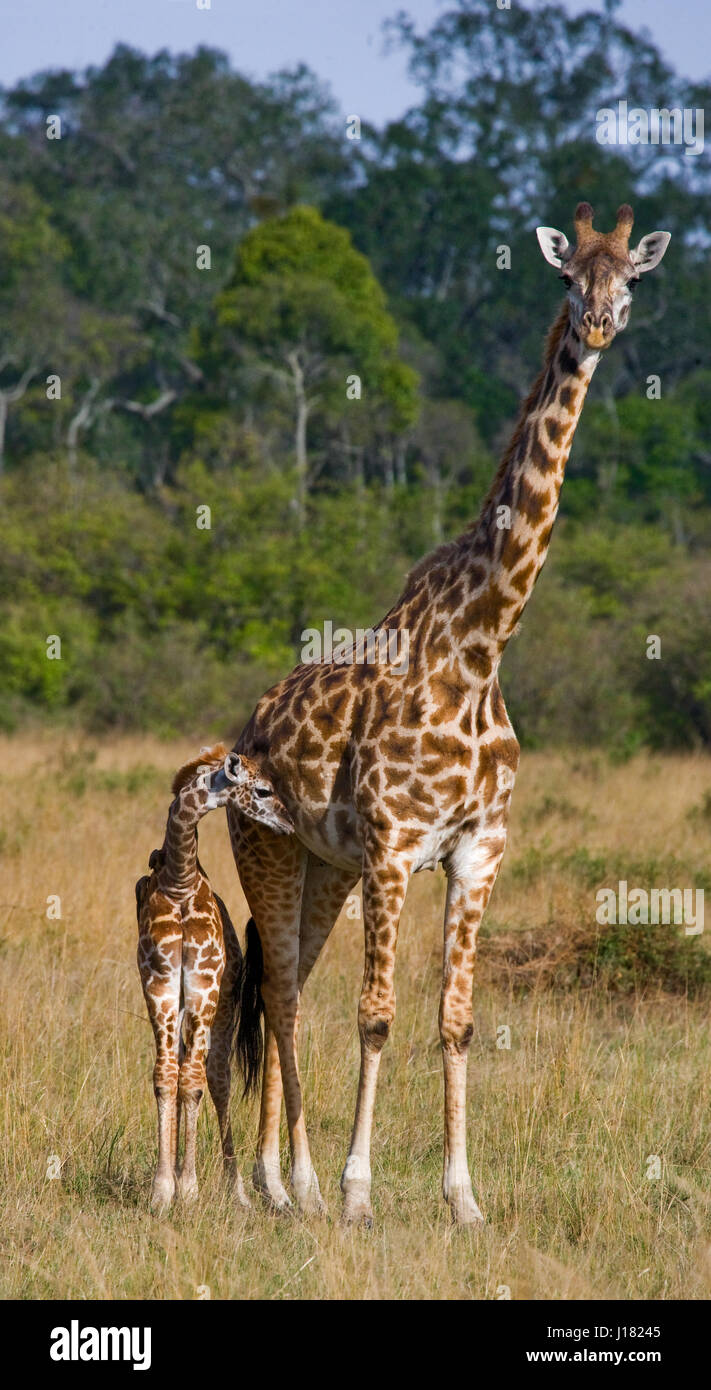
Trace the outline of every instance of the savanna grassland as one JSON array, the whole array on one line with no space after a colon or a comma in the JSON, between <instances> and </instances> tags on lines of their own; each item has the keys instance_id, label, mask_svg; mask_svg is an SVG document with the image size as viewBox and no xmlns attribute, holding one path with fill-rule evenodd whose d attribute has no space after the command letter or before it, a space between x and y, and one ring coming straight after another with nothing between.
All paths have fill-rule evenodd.
<instances>
[{"instance_id":1,"label":"savanna grassland","mask_svg":"<svg viewBox=\"0 0 711 1390\"><path fill-rule=\"evenodd\" d=\"M613 761L602 755L525 754L516 790L509 848L481 942L469 1087L470 1159L487 1228L476 1234L451 1230L440 1195L442 1096L437 1020L443 877L424 873L412 883L402 925L397 974L398 1014L382 1066L374 1149L375 1231L341 1232L338 1183L352 1120L359 1060L355 1019L362 957L361 921L341 918L306 995L301 1058L313 1153L331 1220L276 1218L256 1205L246 1216L232 1208L221 1186L215 1121L207 1103L201 1116L199 1158L202 1192L196 1208L156 1219L147 1208L156 1137L151 1079L153 1049L135 965L134 882L162 835L170 773L193 748L136 737L112 741L63 736L2 741L2 1153L2 1297L167 1299L240 1298L496 1298L507 1285L514 1299L711 1297L711 1052L705 941L668 926L640 955L640 928L622 928L604 953L596 944L595 889L623 877L639 886L707 886L711 758L685 755ZM202 823L202 858L241 932L246 916L221 812ZM256 1107L233 1103L241 1168L248 1174L255 1149ZM46 900L60 895L62 920L47 920ZM511 1028L511 1049L496 1047L501 1025ZM661 1179L647 1178L650 1155L661 1161ZM61 1160L61 1177L48 1179L53 1154Z\"/></svg>"}]
</instances>

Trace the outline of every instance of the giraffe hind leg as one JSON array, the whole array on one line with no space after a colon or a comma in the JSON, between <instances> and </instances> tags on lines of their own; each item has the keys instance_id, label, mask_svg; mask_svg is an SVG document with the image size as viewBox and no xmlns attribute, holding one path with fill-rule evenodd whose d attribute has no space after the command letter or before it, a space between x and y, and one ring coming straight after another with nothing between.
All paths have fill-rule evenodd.
<instances>
[{"instance_id":1,"label":"giraffe hind leg","mask_svg":"<svg viewBox=\"0 0 711 1390\"><path fill-rule=\"evenodd\" d=\"M185 1052L179 1071L178 1093L185 1117L185 1146L183 1162L176 1179L178 1193L185 1201L193 1201L198 1195L198 1182L196 1170L197 1121L201 1102L207 1084L206 1061L210 1043L210 1035L216 1013L225 960L221 917L213 897L207 913L183 919L182 975L185 1006L184 1010Z\"/></svg>"},{"instance_id":2,"label":"giraffe hind leg","mask_svg":"<svg viewBox=\"0 0 711 1390\"><path fill-rule=\"evenodd\" d=\"M474 1198L466 1151L466 1094L467 1054L473 1032L472 993L477 933L497 875L506 843L505 827L499 825L473 843L461 846L453 860L446 865L448 884L444 929L443 976L439 1020L443 1062L445 1102L445 1126L443 1195L456 1225L477 1225L485 1220Z\"/></svg>"},{"instance_id":3,"label":"giraffe hind leg","mask_svg":"<svg viewBox=\"0 0 711 1390\"><path fill-rule=\"evenodd\" d=\"M306 868L300 918L298 984L300 994L342 909L344 901L360 876L359 871L345 870L329 865L309 854ZM282 1085L277 1044L271 1029L267 1028L259 1133L258 1151L253 1172L254 1186L274 1205L281 1209L292 1206L281 1180L279 1160L279 1131L282 1094Z\"/></svg>"},{"instance_id":4,"label":"giraffe hind leg","mask_svg":"<svg viewBox=\"0 0 711 1390\"><path fill-rule=\"evenodd\" d=\"M166 927L166 919L162 917L154 923L150 918L139 923L138 967L144 996L156 1043L156 1058L153 1075L158 1121L158 1160L152 1184L151 1205L154 1210L163 1210L169 1206L175 1194L175 1164L178 1117L178 1091L179 1069L178 1056L181 936L179 923L172 937Z\"/></svg>"},{"instance_id":5,"label":"giraffe hind leg","mask_svg":"<svg viewBox=\"0 0 711 1390\"><path fill-rule=\"evenodd\" d=\"M237 1164L230 1118L231 1062L238 1008L238 995L242 972L242 955L234 928L224 906L218 898L222 918L225 952L225 967L220 987L219 999L211 1034L210 1046L206 1064L207 1084L216 1111L222 1148L224 1175L237 1203L245 1208L250 1205Z\"/></svg>"}]
</instances>

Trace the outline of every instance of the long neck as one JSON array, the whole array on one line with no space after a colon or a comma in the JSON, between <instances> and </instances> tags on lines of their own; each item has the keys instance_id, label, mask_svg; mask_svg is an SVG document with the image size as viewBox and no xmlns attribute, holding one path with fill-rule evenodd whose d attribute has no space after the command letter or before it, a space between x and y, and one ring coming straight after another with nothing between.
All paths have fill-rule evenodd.
<instances>
[{"instance_id":1,"label":"long neck","mask_svg":"<svg viewBox=\"0 0 711 1390\"><path fill-rule=\"evenodd\" d=\"M587 392L599 355L586 349L569 321L567 301L550 332L543 368L521 410L519 422L476 523L453 545L457 552L457 581L460 597L456 613L449 614L452 632L466 666L480 678L494 670L529 598L546 557L556 515L568 456Z\"/></svg>"},{"instance_id":2,"label":"long neck","mask_svg":"<svg viewBox=\"0 0 711 1390\"><path fill-rule=\"evenodd\" d=\"M206 810L199 793L192 789L183 789L172 803L169 811L163 848L164 858L161 876L165 890L176 896L185 896L194 886L198 875L197 854L197 824Z\"/></svg>"}]
</instances>

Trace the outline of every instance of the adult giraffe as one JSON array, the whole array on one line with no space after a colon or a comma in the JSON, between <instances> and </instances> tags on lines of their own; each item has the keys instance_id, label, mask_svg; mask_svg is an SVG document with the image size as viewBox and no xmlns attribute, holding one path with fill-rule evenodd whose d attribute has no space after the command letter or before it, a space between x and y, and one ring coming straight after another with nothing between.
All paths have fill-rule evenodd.
<instances>
[{"instance_id":1,"label":"adult giraffe","mask_svg":"<svg viewBox=\"0 0 711 1390\"><path fill-rule=\"evenodd\" d=\"M348 894L362 875L366 966L358 1011L361 1065L354 1129L342 1180L344 1221L370 1223L370 1139L380 1056L396 1011L393 979L398 923L411 873L443 863L448 882L444 928L443 979L439 1017L445 1088L444 1196L457 1223L480 1222L467 1164L465 1122L467 1052L472 1033L472 982L477 931L504 852L509 801L520 752L496 678L502 654L525 606L546 556L571 442L598 357L627 323L633 284L661 261L670 237L655 231L629 251L632 209L623 204L611 234L595 232L590 204L580 203L575 214L576 246L555 228L537 228L544 259L559 270L569 293L548 337L543 368L522 408L519 421L477 521L458 539L437 549L410 574L404 593L380 626L409 633L409 670L362 663L301 665L263 696L234 748L261 761L295 822L296 836L278 838L230 808L228 817L240 878L260 935L264 957L263 993L268 1023L255 1184L277 1208L290 1204L279 1170L279 1125L282 1079L290 1134L293 1194L302 1211L323 1208L304 1122L296 1049L300 992Z\"/></svg>"}]
</instances>

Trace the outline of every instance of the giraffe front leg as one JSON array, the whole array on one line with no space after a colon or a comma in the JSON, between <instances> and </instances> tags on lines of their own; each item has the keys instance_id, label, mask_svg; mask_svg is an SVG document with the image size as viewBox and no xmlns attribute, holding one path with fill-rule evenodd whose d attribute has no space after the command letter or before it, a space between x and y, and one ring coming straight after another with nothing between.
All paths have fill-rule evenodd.
<instances>
[{"instance_id":1,"label":"giraffe front leg","mask_svg":"<svg viewBox=\"0 0 711 1390\"><path fill-rule=\"evenodd\" d=\"M506 842L505 828L497 827L474 842L461 845L445 866L448 878L444 933L443 977L439 1021L444 1070L445 1124L443 1194L456 1225L482 1224L484 1218L474 1198L466 1151L466 1097L467 1055L473 1032L472 994L477 932L499 869Z\"/></svg>"},{"instance_id":2,"label":"giraffe front leg","mask_svg":"<svg viewBox=\"0 0 711 1390\"><path fill-rule=\"evenodd\" d=\"M198 1115L207 1080L205 1063L210 1045L210 1036L216 1013L225 959L221 921L213 899L214 912L208 925L202 918L197 924L183 921L183 977L185 1053L180 1065L178 1093L185 1119L185 1146L183 1164L176 1178L177 1191L183 1200L192 1201L197 1198L199 1189L196 1171L196 1144Z\"/></svg>"},{"instance_id":3,"label":"giraffe front leg","mask_svg":"<svg viewBox=\"0 0 711 1390\"><path fill-rule=\"evenodd\" d=\"M174 1175L179 1073L178 1050L181 934L170 935L170 929L162 919L160 924L144 923L139 938L138 963L144 996L156 1043L156 1057L153 1080L158 1116L158 1161L152 1185L151 1206L158 1212L171 1204L175 1191Z\"/></svg>"},{"instance_id":4,"label":"giraffe front leg","mask_svg":"<svg viewBox=\"0 0 711 1390\"><path fill-rule=\"evenodd\" d=\"M240 842L236 854L241 882L259 934L263 955L262 991L267 1022L278 1047L278 1068L273 1064L269 1034L267 1030L267 1079L272 1082L263 1095L262 1119L267 1105L268 1132L275 1146L271 1152L264 1149L265 1130L260 1128L261 1152L255 1177L259 1186L265 1178L276 1199L275 1205L282 1206L278 1168L278 1069L281 1073L289 1132L292 1164L291 1183L297 1207L304 1213L320 1213L325 1210L308 1143L296 1050L299 1015L299 931L307 853L295 837L275 836L253 822L240 827Z\"/></svg>"},{"instance_id":5,"label":"giraffe front leg","mask_svg":"<svg viewBox=\"0 0 711 1390\"><path fill-rule=\"evenodd\" d=\"M264 1046L261 1097L256 1156L252 1171L252 1182L256 1191L274 1211L286 1212L292 1210L292 1203L281 1178L279 1133L283 1089L277 1042L265 1010L264 1019ZM263 902L271 898L268 879L279 868L281 856L278 849L272 858L270 843L265 841L257 826L231 804L227 812L228 825L233 853L243 890L256 920L261 915ZM297 911L302 889L304 867L289 853L284 868L286 885L291 881L291 891L288 896L290 911ZM270 919L275 905L270 903Z\"/></svg>"},{"instance_id":6,"label":"giraffe front leg","mask_svg":"<svg viewBox=\"0 0 711 1390\"><path fill-rule=\"evenodd\" d=\"M356 1112L349 1153L341 1179L341 1188L344 1195L342 1222L347 1225L360 1224L368 1228L372 1226L370 1149L377 1084L381 1054L395 1016L394 967L399 920L406 893L411 864L391 859L380 846L366 844L363 873L363 906L365 933L365 967L358 1016L361 1051L361 1062Z\"/></svg>"},{"instance_id":7,"label":"giraffe front leg","mask_svg":"<svg viewBox=\"0 0 711 1390\"><path fill-rule=\"evenodd\" d=\"M302 898L299 941L298 986L300 995L340 912L347 895L358 881L359 873L333 867L309 854ZM275 1037L266 1025L265 1062L260 1117L258 1148L253 1177L255 1187L279 1210L292 1205L280 1179L279 1128L282 1090L278 1051Z\"/></svg>"},{"instance_id":8,"label":"giraffe front leg","mask_svg":"<svg viewBox=\"0 0 711 1390\"><path fill-rule=\"evenodd\" d=\"M297 1209L304 1214L324 1215L326 1211L310 1152L304 1114L296 1048L299 1018L299 996L297 980L298 953L293 959L293 970L286 965L269 964L268 950L265 950L265 977L263 990L267 1014L272 1022L277 1045L290 1140L291 1156L291 1184Z\"/></svg>"}]
</instances>

